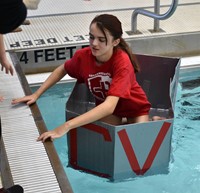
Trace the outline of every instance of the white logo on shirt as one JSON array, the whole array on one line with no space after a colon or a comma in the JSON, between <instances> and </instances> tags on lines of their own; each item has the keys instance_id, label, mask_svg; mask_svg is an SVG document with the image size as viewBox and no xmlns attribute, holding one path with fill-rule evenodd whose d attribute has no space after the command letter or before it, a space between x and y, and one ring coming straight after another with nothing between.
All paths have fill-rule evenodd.
<instances>
[{"instance_id":1,"label":"white logo on shirt","mask_svg":"<svg viewBox=\"0 0 200 193\"><path fill-rule=\"evenodd\" d=\"M105 100L105 99L107 95L107 93L110 87L110 83L112 79L111 78L109 73L98 73L96 74L88 76L91 78L88 78L88 82L89 88L91 92L97 99L101 100Z\"/></svg>"}]
</instances>

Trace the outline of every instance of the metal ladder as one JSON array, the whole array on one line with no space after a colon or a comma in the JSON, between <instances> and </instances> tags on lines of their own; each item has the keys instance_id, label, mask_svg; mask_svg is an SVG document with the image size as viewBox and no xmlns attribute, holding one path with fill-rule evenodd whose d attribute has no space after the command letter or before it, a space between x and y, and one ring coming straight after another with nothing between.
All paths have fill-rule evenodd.
<instances>
[{"instance_id":1,"label":"metal ladder","mask_svg":"<svg viewBox=\"0 0 200 193\"><path fill-rule=\"evenodd\" d=\"M133 34L137 34L139 33L137 29L137 18L138 14L144 15L149 17L154 18L154 27L153 31L155 32L159 32L160 31L159 24L159 20L163 20L167 19L172 16L176 9L178 5L178 0L173 0L171 5L169 9L166 13L162 14L160 14L160 0L154 0L154 12L150 12L150 11L139 8L134 10L132 14L131 21L131 30Z\"/></svg>"}]
</instances>

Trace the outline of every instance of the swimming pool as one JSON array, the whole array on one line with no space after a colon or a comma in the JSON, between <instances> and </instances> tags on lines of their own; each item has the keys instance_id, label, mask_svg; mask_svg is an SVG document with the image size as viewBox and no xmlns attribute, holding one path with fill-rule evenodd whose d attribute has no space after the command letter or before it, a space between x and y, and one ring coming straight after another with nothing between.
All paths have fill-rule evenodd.
<instances>
[{"instance_id":1,"label":"swimming pool","mask_svg":"<svg viewBox=\"0 0 200 193\"><path fill-rule=\"evenodd\" d=\"M200 131L199 127L200 123L200 79L198 76L199 73L195 73L196 79L192 81L188 81L182 84L179 83L178 92L175 110L174 126L172 140L173 155L169 167L169 173L167 174L144 177L139 177L129 180L121 182L113 183L104 178L99 177L75 170L67 166L68 162L66 140L66 136L54 141L55 146L62 163L73 189L74 193L133 193L183 193L198 193L200 188ZM65 121L65 103L72 90L74 83L59 84L54 87L45 93L37 102L48 129L52 129ZM34 91L37 88L33 88Z\"/></svg>"}]
</instances>

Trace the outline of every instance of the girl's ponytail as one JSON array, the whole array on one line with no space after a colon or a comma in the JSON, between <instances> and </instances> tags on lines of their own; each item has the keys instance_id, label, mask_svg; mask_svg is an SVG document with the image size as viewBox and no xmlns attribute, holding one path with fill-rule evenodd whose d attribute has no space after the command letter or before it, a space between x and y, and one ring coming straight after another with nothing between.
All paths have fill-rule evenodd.
<instances>
[{"instance_id":1,"label":"girl's ponytail","mask_svg":"<svg viewBox=\"0 0 200 193\"><path fill-rule=\"evenodd\" d=\"M118 46L119 47L128 54L129 57L134 68L135 72L139 72L140 71L140 67L139 65L136 57L133 53L130 47L123 38L120 38L120 42Z\"/></svg>"}]
</instances>

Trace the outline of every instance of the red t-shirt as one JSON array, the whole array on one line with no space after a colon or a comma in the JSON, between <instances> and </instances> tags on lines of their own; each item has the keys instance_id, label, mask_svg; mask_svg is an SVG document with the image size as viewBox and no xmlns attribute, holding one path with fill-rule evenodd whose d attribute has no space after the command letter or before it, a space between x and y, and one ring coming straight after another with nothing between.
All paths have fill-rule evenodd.
<instances>
[{"instance_id":1,"label":"red t-shirt","mask_svg":"<svg viewBox=\"0 0 200 193\"><path fill-rule=\"evenodd\" d=\"M89 89L95 98L96 100L96 105L100 104L105 100L107 96L116 96L120 97L120 98L113 114L122 117L135 117L148 114L151 105L148 101L146 95L142 89L137 82L134 70L130 60L128 56L125 52L120 49L116 50L113 54L111 58L106 62L100 66L96 66L96 61L89 47L82 49L77 51L71 59L65 62L65 70L71 77L75 78L80 82L86 83Z\"/></svg>"}]
</instances>

